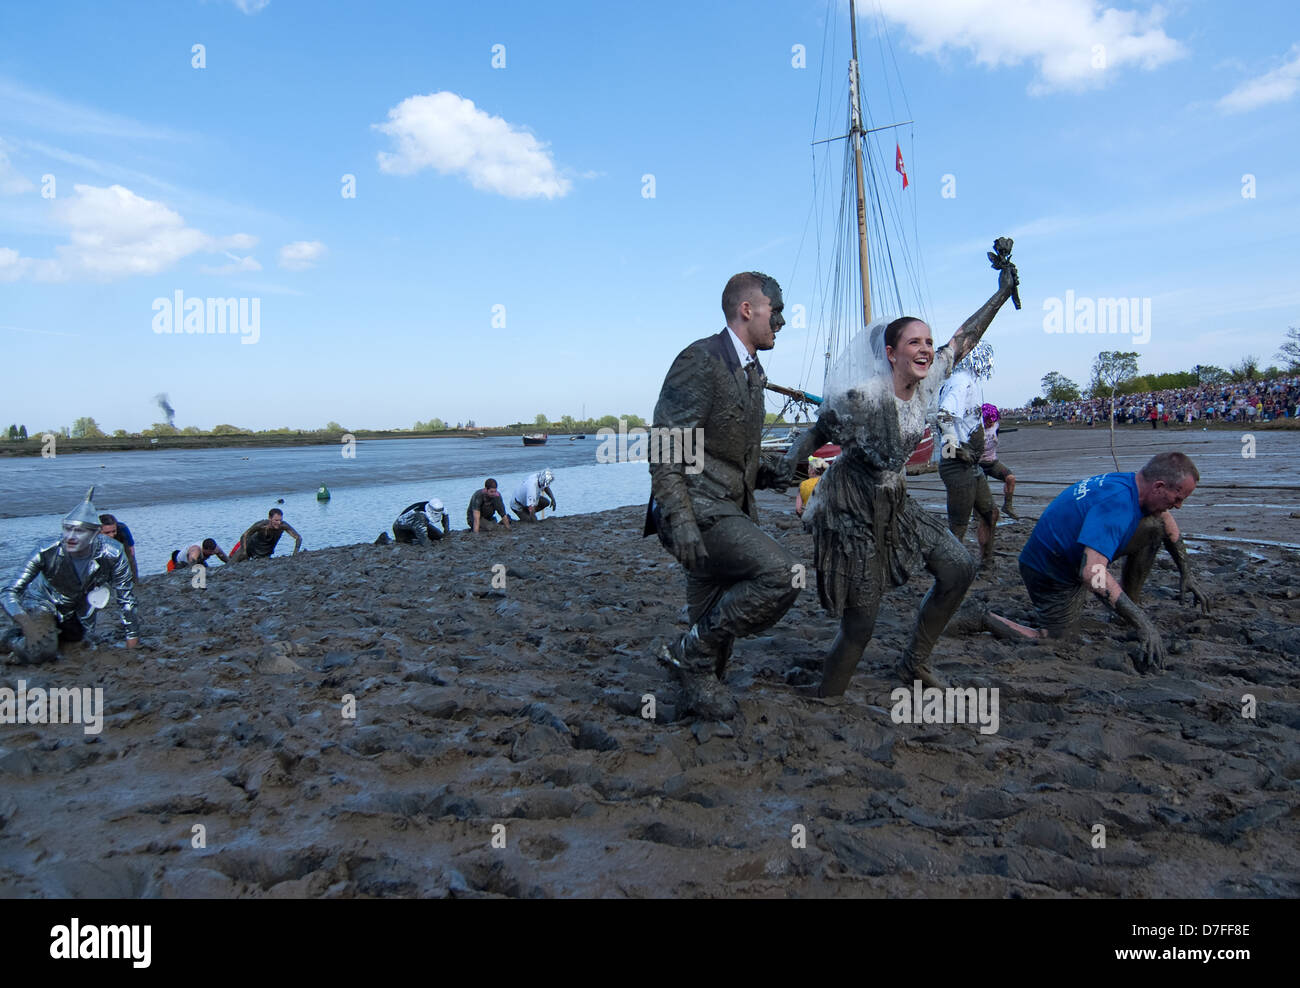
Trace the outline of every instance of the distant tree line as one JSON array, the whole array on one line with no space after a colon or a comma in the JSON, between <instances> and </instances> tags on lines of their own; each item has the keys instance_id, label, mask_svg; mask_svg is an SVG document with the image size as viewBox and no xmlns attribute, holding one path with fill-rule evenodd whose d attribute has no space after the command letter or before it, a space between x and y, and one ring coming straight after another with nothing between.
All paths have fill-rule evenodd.
<instances>
[{"instance_id":1,"label":"distant tree line","mask_svg":"<svg viewBox=\"0 0 1300 988\"><path fill-rule=\"evenodd\" d=\"M1076 382L1057 371L1052 371L1041 378L1041 395L1030 400L1031 405L1077 401L1083 398L1108 398L1132 394L1272 379L1288 373L1300 373L1300 328L1290 327L1286 339L1276 356L1285 362L1285 366L1272 365L1262 368L1258 356L1248 354L1228 368L1211 365L1197 365L1189 370L1148 374L1140 374L1137 362L1140 355L1135 352L1101 351L1094 362L1089 383L1082 390Z\"/></svg>"}]
</instances>

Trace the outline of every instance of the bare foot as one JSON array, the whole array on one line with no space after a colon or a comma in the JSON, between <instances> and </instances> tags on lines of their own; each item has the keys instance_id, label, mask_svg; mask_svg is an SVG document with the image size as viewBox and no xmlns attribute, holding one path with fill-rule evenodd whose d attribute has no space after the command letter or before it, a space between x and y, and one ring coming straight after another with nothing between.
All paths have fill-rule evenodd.
<instances>
[{"instance_id":1,"label":"bare foot","mask_svg":"<svg viewBox=\"0 0 1300 988\"><path fill-rule=\"evenodd\" d=\"M985 617L985 627L996 637L1003 640L1021 640L1025 639L1038 640L1044 637L1043 632L1022 625L989 611Z\"/></svg>"}]
</instances>

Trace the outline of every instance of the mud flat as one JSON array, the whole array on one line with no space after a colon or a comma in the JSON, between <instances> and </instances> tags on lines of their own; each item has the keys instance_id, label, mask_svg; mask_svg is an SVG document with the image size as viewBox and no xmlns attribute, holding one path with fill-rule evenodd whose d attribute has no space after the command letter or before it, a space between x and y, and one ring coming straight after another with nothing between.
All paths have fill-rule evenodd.
<instances>
[{"instance_id":1,"label":"mud flat","mask_svg":"<svg viewBox=\"0 0 1300 988\"><path fill-rule=\"evenodd\" d=\"M361 545L212 570L201 588L186 575L148 577L138 589L148 648L67 646L60 662L37 669L3 666L0 687L102 687L106 713L99 735L76 725L0 725L0 893L6 896L327 897L426 896L1300 896L1300 570L1296 552L1279 546L1193 540L1195 566L1218 605L1210 619L1176 600L1177 574L1163 559L1144 596L1171 650L1165 671L1140 677L1130 664L1131 636L1090 603L1078 646L1060 651L999 643L986 634L945 636L934 654L939 672L960 685L1000 689L998 731L982 734L976 724L903 724L890 719L893 668L926 585L908 586L885 599L875 637L844 700L830 704L806 696L835 627L817 607L810 543L783 496L764 496L763 525L809 565L809 587L770 634L738 643L728 677L743 715L728 727L677 718L676 689L651 656L656 638L681 626L682 572L654 540L639 539L642 509L627 508L473 536L461 532L434 548ZM1242 460L1237 436L1211 433L1196 457L1206 486L1177 517L1189 533L1296 542L1296 435L1271 464ZM1005 436L1002 456L1023 479L1073 480L1107 466L1085 445L1106 443L1102 430L1053 430L1049 450L1042 429ZM1014 560L1033 522L1001 527L996 576L976 582L970 598L1024 611ZM1216 484L1275 485L1254 513ZM1060 487L1026 485L1017 503L1032 517ZM920 478L913 489L922 504L939 499L935 478ZM1135 441L1120 456L1130 470L1154 451ZM118 637L111 610L98 632L111 643Z\"/></svg>"}]
</instances>

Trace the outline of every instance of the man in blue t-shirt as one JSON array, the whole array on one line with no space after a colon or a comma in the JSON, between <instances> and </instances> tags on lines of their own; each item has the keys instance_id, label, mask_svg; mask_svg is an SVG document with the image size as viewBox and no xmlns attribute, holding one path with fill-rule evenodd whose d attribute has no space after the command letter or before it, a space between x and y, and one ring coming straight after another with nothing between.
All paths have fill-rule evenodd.
<instances>
[{"instance_id":1,"label":"man in blue t-shirt","mask_svg":"<svg viewBox=\"0 0 1300 988\"><path fill-rule=\"evenodd\" d=\"M1135 602L1155 556L1157 542L1163 541L1181 572L1180 598L1189 590L1205 614L1210 604L1189 571L1184 547L1169 510L1179 508L1199 481L1199 472L1186 454L1173 452L1156 455L1137 473L1110 473L1090 477L1064 491L1045 509L1020 556L1020 574L1044 629L1032 629L990 612L985 625L998 637L1042 639L1072 637L1089 589L1136 629L1143 644L1139 666L1163 667L1164 650L1157 628ZM1118 556L1128 556L1121 584L1109 573L1108 564Z\"/></svg>"},{"instance_id":2,"label":"man in blue t-shirt","mask_svg":"<svg viewBox=\"0 0 1300 988\"><path fill-rule=\"evenodd\" d=\"M139 578L133 537L128 526L120 522L111 514L100 514L101 534L114 539L121 544L126 554L132 575L133 581L138 582Z\"/></svg>"}]
</instances>

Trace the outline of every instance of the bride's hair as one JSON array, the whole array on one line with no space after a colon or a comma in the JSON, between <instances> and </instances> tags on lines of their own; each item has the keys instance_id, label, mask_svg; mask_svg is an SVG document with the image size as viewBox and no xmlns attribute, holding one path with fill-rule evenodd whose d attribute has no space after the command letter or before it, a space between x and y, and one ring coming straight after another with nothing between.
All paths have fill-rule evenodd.
<instances>
[{"instance_id":1,"label":"bride's hair","mask_svg":"<svg viewBox=\"0 0 1300 988\"><path fill-rule=\"evenodd\" d=\"M891 347L896 347L900 336L905 326L913 322L924 322L917 317L905 316L894 320L887 325L884 336L886 346Z\"/></svg>"}]
</instances>

